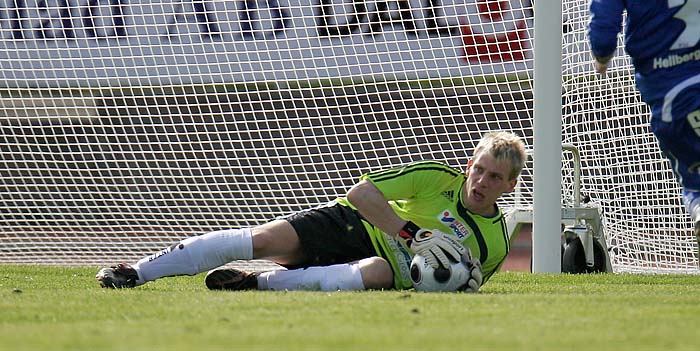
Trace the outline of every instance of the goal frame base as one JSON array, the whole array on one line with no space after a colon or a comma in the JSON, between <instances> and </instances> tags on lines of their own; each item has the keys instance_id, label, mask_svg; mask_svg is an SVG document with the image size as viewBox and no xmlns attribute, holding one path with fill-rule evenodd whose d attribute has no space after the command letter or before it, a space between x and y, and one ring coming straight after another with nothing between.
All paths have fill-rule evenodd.
<instances>
[{"instance_id":1,"label":"goal frame base","mask_svg":"<svg viewBox=\"0 0 700 351\"><path fill-rule=\"evenodd\" d=\"M600 208L592 204L582 204L581 187L581 160L578 148L571 144L562 144L562 151L571 153L573 157L573 205L569 206L563 205L561 209L561 242L562 248L560 266L553 271L573 273L594 272L612 272L612 265L602 223ZM513 208L505 217L511 243L513 242L523 225L534 223L534 210L530 208ZM584 262L578 262L579 255L575 252L566 252L581 248L583 252ZM563 266L568 268L563 270Z\"/></svg>"}]
</instances>

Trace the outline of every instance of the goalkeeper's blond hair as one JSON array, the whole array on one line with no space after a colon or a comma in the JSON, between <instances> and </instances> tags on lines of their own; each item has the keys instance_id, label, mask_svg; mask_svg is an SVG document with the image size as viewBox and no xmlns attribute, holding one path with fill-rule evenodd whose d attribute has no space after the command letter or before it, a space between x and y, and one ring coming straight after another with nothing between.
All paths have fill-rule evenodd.
<instances>
[{"instance_id":1,"label":"goalkeeper's blond hair","mask_svg":"<svg viewBox=\"0 0 700 351\"><path fill-rule=\"evenodd\" d=\"M498 131L485 134L477 145L474 152L474 157L486 152L498 160L504 160L509 162L511 166L508 181L518 177L525 165L527 159L527 155L524 144L519 136L511 132L503 131Z\"/></svg>"}]
</instances>

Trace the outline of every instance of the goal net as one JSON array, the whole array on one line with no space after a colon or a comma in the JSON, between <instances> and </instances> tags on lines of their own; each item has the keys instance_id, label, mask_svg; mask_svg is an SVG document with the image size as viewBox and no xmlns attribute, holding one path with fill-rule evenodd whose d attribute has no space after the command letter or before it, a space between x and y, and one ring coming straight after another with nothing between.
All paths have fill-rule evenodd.
<instances>
[{"instance_id":1,"label":"goal net","mask_svg":"<svg viewBox=\"0 0 700 351\"><path fill-rule=\"evenodd\" d=\"M318 205L343 195L363 172L424 159L440 160L464 168L480 135L491 130L512 130L523 137L530 149L533 145L532 42L534 17L531 0L420 0L378 1L348 0L239 0L175 0L159 2L140 0L3 0L0 15L0 264L102 265L134 260L188 236L225 228L252 226L291 212ZM680 191L648 128L648 111L637 96L628 59L620 52L607 79L594 77L586 39L587 0L563 1L563 142L576 145L582 153L582 191L601 212L615 272L697 272L696 244L680 202ZM499 204L505 209L532 205L532 162L523 173L518 193L506 196ZM562 204L571 204L571 165L564 155Z\"/></svg>"}]
</instances>

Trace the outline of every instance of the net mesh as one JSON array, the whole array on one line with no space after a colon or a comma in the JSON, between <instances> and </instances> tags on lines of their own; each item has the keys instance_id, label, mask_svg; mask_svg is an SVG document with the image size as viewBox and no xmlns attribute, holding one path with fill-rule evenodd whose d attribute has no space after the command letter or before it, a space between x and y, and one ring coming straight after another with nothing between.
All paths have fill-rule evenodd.
<instances>
[{"instance_id":1,"label":"net mesh","mask_svg":"<svg viewBox=\"0 0 700 351\"><path fill-rule=\"evenodd\" d=\"M102 265L135 260L185 237L225 228L252 226L284 214L311 207L343 195L363 172L424 159L442 160L456 167L464 167L480 135L491 130L513 130L532 147L532 3L528 0L449 0L377 2L331 0L185 1L6 0L0 22L0 117L0 174L0 263ZM648 112L634 88L629 62L620 52L607 79L593 77L585 34L588 1L566 0L563 9L563 141L581 149L583 192L602 208L607 239L615 271L658 272L697 272L694 241L687 216L680 205L679 189L648 128ZM523 173L518 193L506 195L500 204L503 208L531 206L532 193L531 161ZM565 154L562 202L571 203L571 163Z\"/></svg>"}]
</instances>

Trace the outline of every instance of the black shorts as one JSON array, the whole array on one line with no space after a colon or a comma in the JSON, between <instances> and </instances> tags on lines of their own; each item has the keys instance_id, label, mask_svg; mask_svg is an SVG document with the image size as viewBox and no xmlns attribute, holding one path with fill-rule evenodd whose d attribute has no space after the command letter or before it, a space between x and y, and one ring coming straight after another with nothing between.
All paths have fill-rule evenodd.
<instances>
[{"instance_id":1,"label":"black shorts","mask_svg":"<svg viewBox=\"0 0 700 351\"><path fill-rule=\"evenodd\" d=\"M311 209L298 212L282 218L288 221L295 229L299 237L302 248L308 257L307 261L292 267L285 267L290 269L314 266L325 266L342 263L346 263L377 255L370 238L361 220L361 215L351 208L331 201L331 203Z\"/></svg>"}]
</instances>

